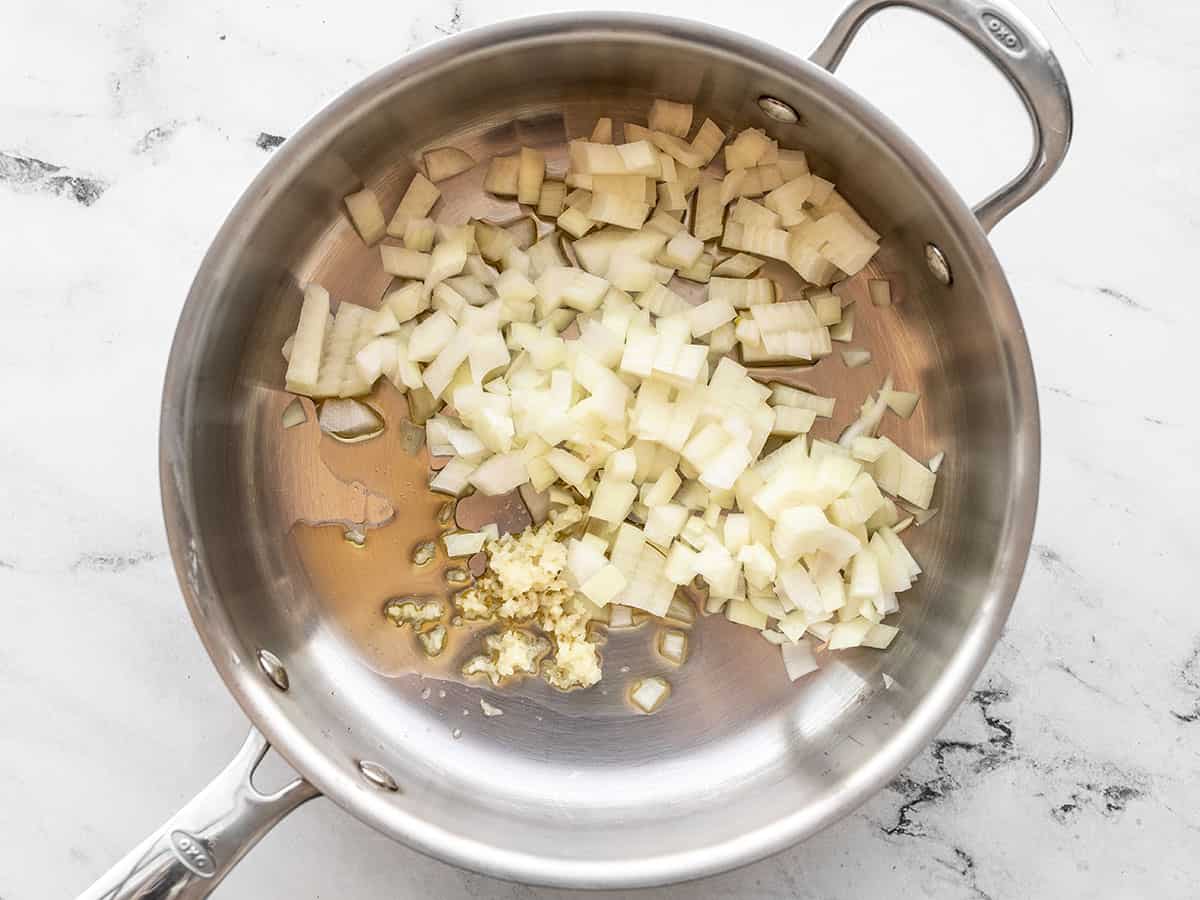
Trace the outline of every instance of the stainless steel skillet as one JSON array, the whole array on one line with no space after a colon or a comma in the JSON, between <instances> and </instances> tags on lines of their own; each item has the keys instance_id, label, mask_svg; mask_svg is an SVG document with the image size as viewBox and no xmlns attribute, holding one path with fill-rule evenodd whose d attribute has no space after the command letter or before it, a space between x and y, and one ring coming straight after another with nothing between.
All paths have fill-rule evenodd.
<instances>
[{"instance_id":1,"label":"stainless steel skillet","mask_svg":"<svg viewBox=\"0 0 1200 900\"><path fill-rule=\"evenodd\" d=\"M321 793L376 829L440 859L503 878L574 887L633 887L697 877L742 864L803 839L849 812L890 780L940 728L977 676L1004 624L1026 560L1036 507L1039 458L1038 412L1031 361L1016 306L985 233L1047 182L1065 155L1071 132L1071 102L1057 61L1035 28L1004 0L858 0L841 16L808 62L737 35L693 23L630 14L549 16L473 31L412 54L350 89L285 143L239 201L201 265L178 326L164 388L160 447L164 512L173 557L193 621L219 672L254 724L249 740L226 771L87 891L83 897L204 897L276 820ZM341 451L310 447L341 480L297 489L293 448L281 444L282 340L294 325L300 284L314 278L360 303L375 289L372 259L341 217L341 197L366 182L394 205L423 149L451 143L478 158L582 133L599 114L639 122L654 95L689 101L726 127L763 126L785 146L801 146L886 238L876 267L897 287L897 306L863 317L859 341L876 353L876 367L865 371L818 366L803 375L806 384L844 399L834 432L885 370L923 396L918 412L894 433L917 454L945 450L936 516L909 542L928 573L904 604L901 639L886 653L844 654L811 680L790 686L758 639L710 620L700 624L670 705L655 717L633 716L614 687L565 696L533 684L498 699L504 717L462 716L478 705L479 688L404 663L379 617L380 556L359 556L292 522L323 501L347 519L372 523L367 546L403 548L428 521L428 508L382 463L353 473ZM1036 147L1025 170L976 209L969 210L924 154L881 114L831 76L863 20L892 4L921 9L964 34L1014 84L1033 120ZM248 778L270 743L302 775L270 797L253 790ZM642 645L609 641L606 672L651 665ZM447 210L463 210L478 189L467 177L447 192ZM394 557L392 592L405 592L410 571Z\"/></svg>"}]
</instances>

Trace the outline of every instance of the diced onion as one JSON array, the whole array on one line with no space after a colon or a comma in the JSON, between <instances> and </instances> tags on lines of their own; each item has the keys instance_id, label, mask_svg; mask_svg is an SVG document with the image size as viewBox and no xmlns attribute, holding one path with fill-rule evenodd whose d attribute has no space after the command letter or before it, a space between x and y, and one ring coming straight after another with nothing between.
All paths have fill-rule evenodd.
<instances>
[{"instance_id":1,"label":"diced onion","mask_svg":"<svg viewBox=\"0 0 1200 900\"><path fill-rule=\"evenodd\" d=\"M429 273L432 255L401 247L382 245L380 249L383 269L387 273L397 277L420 280L424 280Z\"/></svg>"},{"instance_id":2,"label":"diced onion","mask_svg":"<svg viewBox=\"0 0 1200 900\"><path fill-rule=\"evenodd\" d=\"M753 275L765 262L747 253L737 253L713 267L711 271L711 275L739 278L747 278Z\"/></svg>"},{"instance_id":3,"label":"diced onion","mask_svg":"<svg viewBox=\"0 0 1200 900\"><path fill-rule=\"evenodd\" d=\"M868 282L868 289L871 300L874 305L878 307L889 307L892 303L891 287L890 282L885 279L870 279Z\"/></svg>"},{"instance_id":4,"label":"diced onion","mask_svg":"<svg viewBox=\"0 0 1200 900\"><path fill-rule=\"evenodd\" d=\"M384 237L386 230L386 223L376 193L369 189L365 189L343 198L351 219L356 229L365 243L372 244Z\"/></svg>"},{"instance_id":5,"label":"diced onion","mask_svg":"<svg viewBox=\"0 0 1200 900\"><path fill-rule=\"evenodd\" d=\"M468 478L475 470L475 465L464 460L458 459L451 459L434 477L430 483L430 489L436 492L447 494L454 497L459 497L465 492L469 484Z\"/></svg>"},{"instance_id":6,"label":"diced onion","mask_svg":"<svg viewBox=\"0 0 1200 900\"><path fill-rule=\"evenodd\" d=\"M786 643L780 646L787 675L792 682L819 668L814 655L811 644L805 641L794 643Z\"/></svg>"},{"instance_id":7,"label":"diced onion","mask_svg":"<svg viewBox=\"0 0 1200 900\"><path fill-rule=\"evenodd\" d=\"M657 647L659 653L663 658L676 665L682 665L686 660L688 645L687 634L679 630L670 629L659 632Z\"/></svg>"},{"instance_id":8,"label":"diced onion","mask_svg":"<svg viewBox=\"0 0 1200 900\"><path fill-rule=\"evenodd\" d=\"M885 402L892 411L903 418L909 418L917 405L920 395L912 392L891 390L886 393Z\"/></svg>"},{"instance_id":9,"label":"diced onion","mask_svg":"<svg viewBox=\"0 0 1200 900\"><path fill-rule=\"evenodd\" d=\"M602 117L597 119L591 135L590 140L595 143L602 143L611 144L613 141L613 120L609 117Z\"/></svg>"},{"instance_id":10,"label":"diced onion","mask_svg":"<svg viewBox=\"0 0 1200 900\"><path fill-rule=\"evenodd\" d=\"M682 138L686 137L691 128L693 109L691 104L678 103L662 99L655 99L651 105L648 118L648 125L650 130L664 132Z\"/></svg>"},{"instance_id":11,"label":"diced onion","mask_svg":"<svg viewBox=\"0 0 1200 900\"><path fill-rule=\"evenodd\" d=\"M725 135L721 128L710 119L706 118L692 141L692 148L700 159L699 165L703 166L708 164L716 155L725 141Z\"/></svg>"},{"instance_id":12,"label":"diced onion","mask_svg":"<svg viewBox=\"0 0 1200 900\"><path fill-rule=\"evenodd\" d=\"M343 440L351 441L362 440L380 434L384 427L384 422L377 412L370 406L354 399L331 398L321 403L318 416L318 422L322 431Z\"/></svg>"},{"instance_id":13,"label":"diced onion","mask_svg":"<svg viewBox=\"0 0 1200 900\"><path fill-rule=\"evenodd\" d=\"M470 155L449 146L429 150L388 223L370 189L346 196L345 209L365 242L378 243L381 268L400 280L374 309L341 299L332 315L329 294L316 284L306 287L296 331L284 344L288 390L317 399L319 425L342 440L369 439L384 428L378 413L358 400L382 377L407 395L411 432L444 466L431 477L430 490L458 497L468 492L526 497L534 520L552 524L566 552L562 576L575 599L563 611L620 629L659 617L658 654L675 665L683 662L696 612L689 590L708 587L703 611L755 629L779 647L792 680L815 670L814 639L832 649L890 646L898 630L884 622L922 571L896 532L928 520L941 453L924 466L878 431L886 408L908 418L919 398L885 383L836 442L808 437L818 417L832 417L835 400L785 385L764 386L728 355L737 352L745 363L816 362L853 337L855 309L828 286L868 265L881 237L829 181L809 172L807 157L751 127L731 136L705 118L689 143L695 113L690 104L659 98L649 110L649 128L625 122L623 143L614 143L612 118L598 119L586 139L569 141L565 172L554 150L518 146L479 170L485 192L525 206L511 221L449 224L430 217L441 193L434 183L478 167ZM495 524L475 531L443 534L447 555L460 559L490 547L498 575L503 567ZM631 685L630 700L646 713L658 709L671 687L659 677ZM784 295L774 279L781 262L807 282L801 293ZM438 655L447 644L444 624L418 635L427 654ZM568 682L564 631L549 675L556 687ZM887 279L866 278L874 306L893 302ZM867 350L840 351L850 368L871 360ZM304 420L297 400L283 414L286 426ZM701 170L723 150L721 175ZM560 621L542 606L547 634ZM450 572L466 585L465 569Z\"/></svg>"},{"instance_id":14,"label":"diced onion","mask_svg":"<svg viewBox=\"0 0 1200 900\"><path fill-rule=\"evenodd\" d=\"M398 238L403 237L409 219L427 217L441 194L440 189L421 173L416 173L411 181L397 209L387 226L387 235Z\"/></svg>"},{"instance_id":15,"label":"diced onion","mask_svg":"<svg viewBox=\"0 0 1200 900\"><path fill-rule=\"evenodd\" d=\"M304 407L299 399L293 399L284 410L282 416L282 424L285 429L289 429L305 423L307 420L307 414Z\"/></svg>"},{"instance_id":16,"label":"diced onion","mask_svg":"<svg viewBox=\"0 0 1200 900\"><path fill-rule=\"evenodd\" d=\"M832 340L849 343L853 339L855 312L853 305L843 309L841 319L837 324L830 326L830 335Z\"/></svg>"},{"instance_id":17,"label":"diced onion","mask_svg":"<svg viewBox=\"0 0 1200 900\"><path fill-rule=\"evenodd\" d=\"M670 692L670 685L666 680L660 677L651 677L635 681L630 690L630 700L643 714L651 714L657 711L665 701Z\"/></svg>"},{"instance_id":18,"label":"diced onion","mask_svg":"<svg viewBox=\"0 0 1200 900\"><path fill-rule=\"evenodd\" d=\"M471 168L475 165L474 159L464 151L455 147L440 147L424 152L423 157L423 163L429 180L435 183L455 176Z\"/></svg>"},{"instance_id":19,"label":"diced onion","mask_svg":"<svg viewBox=\"0 0 1200 900\"><path fill-rule=\"evenodd\" d=\"M484 532L451 532L443 535L443 541L448 557L455 557L470 556L481 551L490 536Z\"/></svg>"},{"instance_id":20,"label":"diced onion","mask_svg":"<svg viewBox=\"0 0 1200 900\"><path fill-rule=\"evenodd\" d=\"M516 197L518 195L521 161L519 156L510 156L506 157L493 157L484 181L483 187L485 191L500 196Z\"/></svg>"}]
</instances>

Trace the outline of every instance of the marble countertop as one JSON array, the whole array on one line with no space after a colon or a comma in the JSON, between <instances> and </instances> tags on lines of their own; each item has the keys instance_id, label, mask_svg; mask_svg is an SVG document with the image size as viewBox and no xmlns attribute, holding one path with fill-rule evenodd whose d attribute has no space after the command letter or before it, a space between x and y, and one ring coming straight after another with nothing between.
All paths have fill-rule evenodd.
<instances>
[{"instance_id":1,"label":"marble countertop","mask_svg":"<svg viewBox=\"0 0 1200 900\"><path fill-rule=\"evenodd\" d=\"M403 51L462 28L559 7L550 0L433 0L425 4L342 2L152 4L139 0L100 0L86 5L8 4L0 66L0 322L0 377L6 390L0 437L0 898L23 900L73 895L195 792L239 746L247 723L217 678L188 621L166 551L157 488L156 433L161 378L177 314L198 261L228 209L277 144L324 102ZM940 737L900 778L851 816L802 846L734 873L644 895L657 898L918 896L941 897L1194 896L1200 877L1200 605L1187 579L1200 550L1194 471L1200 440L1194 376L1184 350L1200 323L1191 283L1173 278L1169 262L1200 244L1196 43L1200 11L1194 4L1025 0L1024 7L1055 44L1076 96L1077 134L1068 164L1042 193L992 235L1021 306L1040 379L1044 440L1042 499L1032 558L1009 627L976 688ZM970 200L979 198L1021 166L1028 132L1001 80L958 39L910 13L893 12L869 24L840 74L909 130ZM221 898L558 897L566 894L497 882L432 861L378 836L328 802L310 803L286 820L232 874ZM804 55L839 9L839 0L780 6L764 0L703 6L666 0L608 5L706 17Z\"/></svg>"}]
</instances>

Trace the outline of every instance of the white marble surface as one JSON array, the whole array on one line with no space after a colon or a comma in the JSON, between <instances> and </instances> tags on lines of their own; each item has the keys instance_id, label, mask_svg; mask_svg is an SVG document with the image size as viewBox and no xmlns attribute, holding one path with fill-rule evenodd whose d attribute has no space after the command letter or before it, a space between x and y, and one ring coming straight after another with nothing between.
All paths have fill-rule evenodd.
<instances>
[{"instance_id":1,"label":"white marble surface","mask_svg":"<svg viewBox=\"0 0 1200 900\"><path fill-rule=\"evenodd\" d=\"M6 41L0 57L0 382L5 386L0 441L0 898L18 900L70 896L191 795L239 745L246 723L207 661L179 599L160 521L155 441L160 383L174 322L194 269L225 212L268 156L259 134L285 135L349 84L413 46L462 28L556 7L548 0L405 3L159 3L107 0L86 4L8 2L0 7ZM1022 307L1040 379L1045 443L1042 502L1032 560L1008 630L971 699L903 777L846 820L804 845L738 872L646 896L671 897L1084 897L1195 897L1200 879L1200 606L1191 580L1200 551L1194 469L1200 445L1192 345L1200 321L1191 280L1175 273L1200 243L1196 40L1200 6L1123 0L1026 0L1025 7L1056 45L1076 95L1078 131L1070 160L1049 189L995 230L994 241ZM1016 102L962 43L909 13L893 13L869 26L842 73L924 143L967 196L976 199L1021 164L1027 139ZM288 819L229 877L222 898L564 897L561 893L504 884L431 861L376 835L327 802L313 802ZM663 0L657 10L701 15L803 54L816 42L840 2L697 4Z\"/></svg>"}]
</instances>

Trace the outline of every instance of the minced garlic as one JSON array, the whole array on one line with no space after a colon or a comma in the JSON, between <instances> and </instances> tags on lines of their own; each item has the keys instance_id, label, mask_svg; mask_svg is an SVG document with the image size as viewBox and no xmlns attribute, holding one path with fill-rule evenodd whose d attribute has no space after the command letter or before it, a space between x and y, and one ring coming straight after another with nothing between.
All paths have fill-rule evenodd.
<instances>
[{"instance_id":1,"label":"minced garlic","mask_svg":"<svg viewBox=\"0 0 1200 900\"><path fill-rule=\"evenodd\" d=\"M495 685L515 676L536 673L539 661L549 649L549 642L526 630L510 628L500 632L487 635L484 644L490 653L473 657L463 667L463 675L485 674Z\"/></svg>"},{"instance_id":2,"label":"minced garlic","mask_svg":"<svg viewBox=\"0 0 1200 900\"><path fill-rule=\"evenodd\" d=\"M515 535L505 535L489 541L485 548L489 558L489 570L470 587L456 596L456 603L465 618L478 621L496 619L522 623L533 622L552 640L544 643L543 653L553 644L554 653L544 669L547 681L561 690L589 687L601 679L600 659L595 646L588 640L587 625L591 617L591 605L575 593L564 577L568 551L557 536L582 521L582 509L570 506L555 514L548 522ZM463 674L485 674L496 683L502 678L536 671L536 659L528 666L531 632L510 628L485 638L490 653L470 659L464 667ZM518 658L521 665L504 663Z\"/></svg>"}]
</instances>

